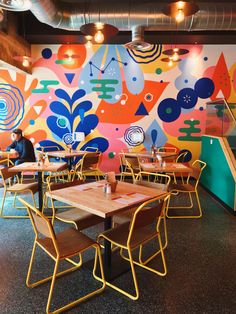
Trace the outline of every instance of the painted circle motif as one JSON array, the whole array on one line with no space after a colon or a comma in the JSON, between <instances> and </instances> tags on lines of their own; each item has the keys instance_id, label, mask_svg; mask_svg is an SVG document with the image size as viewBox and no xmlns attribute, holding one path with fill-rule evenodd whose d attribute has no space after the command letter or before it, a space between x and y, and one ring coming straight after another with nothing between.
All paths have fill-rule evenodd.
<instances>
[{"instance_id":1,"label":"painted circle motif","mask_svg":"<svg viewBox=\"0 0 236 314\"><path fill-rule=\"evenodd\" d=\"M73 137L71 133L67 133L65 134L64 134L62 139L66 145L71 144L75 143L74 142Z\"/></svg>"},{"instance_id":2,"label":"painted circle motif","mask_svg":"<svg viewBox=\"0 0 236 314\"><path fill-rule=\"evenodd\" d=\"M52 50L50 48L46 48L42 50L42 54L41 52L43 58L46 59L50 59L52 55Z\"/></svg>"},{"instance_id":3,"label":"painted circle motif","mask_svg":"<svg viewBox=\"0 0 236 314\"><path fill-rule=\"evenodd\" d=\"M181 90L180 90L177 96L177 101L180 106L185 109L189 109L194 107L196 105L198 98L196 93L193 89L189 88L185 88Z\"/></svg>"},{"instance_id":4,"label":"painted circle motif","mask_svg":"<svg viewBox=\"0 0 236 314\"><path fill-rule=\"evenodd\" d=\"M137 126L132 126L127 129L126 130L124 136L125 141L131 146L137 146L143 143L145 138L145 134L143 129L141 127Z\"/></svg>"},{"instance_id":5,"label":"painted circle motif","mask_svg":"<svg viewBox=\"0 0 236 314\"><path fill-rule=\"evenodd\" d=\"M176 120L180 116L181 112L181 108L177 101L175 99L171 98L167 98L162 101L161 102L158 107L158 114L161 120L165 122L172 122Z\"/></svg>"},{"instance_id":6,"label":"painted circle motif","mask_svg":"<svg viewBox=\"0 0 236 314\"><path fill-rule=\"evenodd\" d=\"M162 69L161 68L157 68L155 72L156 72L157 75L160 75L162 73Z\"/></svg>"},{"instance_id":7,"label":"painted circle motif","mask_svg":"<svg viewBox=\"0 0 236 314\"><path fill-rule=\"evenodd\" d=\"M192 154L189 150L185 149L179 151L179 155L184 152L188 152L187 153L184 159L184 162L189 162L192 158Z\"/></svg>"},{"instance_id":8,"label":"painted circle motif","mask_svg":"<svg viewBox=\"0 0 236 314\"><path fill-rule=\"evenodd\" d=\"M68 125L68 120L63 116L59 116L57 119L56 124L57 122L57 126L59 126L61 128L66 128Z\"/></svg>"},{"instance_id":9,"label":"painted circle motif","mask_svg":"<svg viewBox=\"0 0 236 314\"><path fill-rule=\"evenodd\" d=\"M68 45L61 45L59 49L58 50L58 59L60 60L64 60L71 58L73 62L70 64L62 64L62 66L68 69L75 69L80 68L83 64L86 58L86 49L84 45L75 45L72 44Z\"/></svg>"},{"instance_id":10,"label":"painted circle motif","mask_svg":"<svg viewBox=\"0 0 236 314\"><path fill-rule=\"evenodd\" d=\"M214 84L212 80L208 78L200 78L195 84L194 88L198 96L199 97L204 99L208 98L213 94L214 90Z\"/></svg>"},{"instance_id":11,"label":"painted circle motif","mask_svg":"<svg viewBox=\"0 0 236 314\"><path fill-rule=\"evenodd\" d=\"M1 130L5 131L14 129L15 127L19 125L19 124L23 118L25 109L25 102L20 90L16 87L12 85L0 83L0 130Z\"/></svg>"},{"instance_id":12,"label":"painted circle motif","mask_svg":"<svg viewBox=\"0 0 236 314\"><path fill-rule=\"evenodd\" d=\"M110 152L108 155L109 158L112 159L115 157L115 156L114 152Z\"/></svg>"}]
</instances>

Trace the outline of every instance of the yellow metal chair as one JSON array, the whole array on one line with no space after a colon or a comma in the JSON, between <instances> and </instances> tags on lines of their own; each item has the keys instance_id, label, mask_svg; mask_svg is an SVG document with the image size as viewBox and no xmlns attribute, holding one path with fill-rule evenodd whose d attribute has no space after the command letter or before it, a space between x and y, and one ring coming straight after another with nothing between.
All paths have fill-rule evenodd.
<instances>
[{"instance_id":1,"label":"yellow metal chair","mask_svg":"<svg viewBox=\"0 0 236 314\"><path fill-rule=\"evenodd\" d=\"M123 154L121 155L120 156L120 162L122 166L123 164L123 170L121 174L121 181L124 181L124 178L127 177L131 177L133 181L134 181L141 170L139 159L137 156L131 156Z\"/></svg>"},{"instance_id":2,"label":"yellow metal chair","mask_svg":"<svg viewBox=\"0 0 236 314\"><path fill-rule=\"evenodd\" d=\"M46 308L46 313L60 313L67 310L85 300L103 291L105 287L105 282L100 248L99 244L77 230L73 228L70 228L56 234L51 222L38 210L22 199L18 199L27 207L35 235L35 238L27 276L26 284L30 289L49 281L51 282ZM97 289L78 299L52 311L51 306L56 279L61 276L79 269L82 265L82 259L78 262L76 262L71 258L79 256L85 251L93 247L96 251L95 258L96 262L95 267L97 264L97 256L99 260L101 275L102 287ZM53 275L32 283L30 282L32 269L36 250L37 247L39 247L54 260L55 264ZM67 261L74 266L68 269L58 272L59 265L61 261ZM93 275L95 278L95 268L94 266Z\"/></svg>"},{"instance_id":3,"label":"yellow metal chair","mask_svg":"<svg viewBox=\"0 0 236 314\"><path fill-rule=\"evenodd\" d=\"M177 164L178 162L181 163L185 162L185 157L186 159L187 152L182 152L182 153L178 155L175 161ZM176 185L177 183L176 176L174 172L172 173L168 173L169 176L173 177L173 180ZM183 175L182 173L180 174L182 183L184 183Z\"/></svg>"},{"instance_id":4,"label":"yellow metal chair","mask_svg":"<svg viewBox=\"0 0 236 314\"><path fill-rule=\"evenodd\" d=\"M165 174L153 173L143 171L139 173L139 175L138 180L135 180L134 183L135 184L152 188L168 192L169 186L171 179L171 177ZM117 214L112 217L113 225L114 226L120 225L131 221L133 215L137 207L133 207L133 208ZM167 247L168 243L167 225L166 220L166 213L164 212L162 216L163 220L164 235L165 243L163 247L164 250ZM150 175L154 182L143 180L145 176ZM161 182L159 181L164 181L165 183L158 183L156 182Z\"/></svg>"},{"instance_id":5,"label":"yellow metal chair","mask_svg":"<svg viewBox=\"0 0 236 314\"><path fill-rule=\"evenodd\" d=\"M171 196L178 196L182 193L184 194L188 193L190 201L190 205L188 206L170 206L170 203L171 197L170 198L167 205L166 216L169 218L201 218L202 216L202 210L198 193L198 186L202 171L206 167L206 163L200 160L195 160L192 165L193 172L189 174L186 183L178 184L171 184L169 189L171 193ZM193 208L193 203L192 194L195 194L198 207L198 214L194 215L182 215L178 216L169 214L169 209L189 209Z\"/></svg>"},{"instance_id":6,"label":"yellow metal chair","mask_svg":"<svg viewBox=\"0 0 236 314\"><path fill-rule=\"evenodd\" d=\"M104 177L104 173L99 169L99 165L101 157L101 152L87 152L82 158L76 165L74 170L74 174L72 176L72 180L74 180L76 174L79 179L86 179L87 176L95 176L95 179L98 180L100 179L100 176Z\"/></svg>"},{"instance_id":7,"label":"yellow metal chair","mask_svg":"<svg viewBox=\"0 0 236 314\"><path fill-rule=\"evenodd\" d=\"M104 222L103 218L100 217L96 215L91 214L79 208L74 207L66 205L59 205L55 206L55 202L51 199L52 206L51 208L53 213L52 216L52 222L53 224L55 218L66 223L73 224L77 230L82 230L103 222ZM53 179L55 179L56 175L52 175L47 178L48 189L46 190L51 191L53 191L65 188L79 185L83 183L85 181L81 180L75 180L72 182L63 182L65 183L59 182L52 182ZM70 208L66 210L59 212L58 211L59 208Z\"/></svg>"},{"instance_id":8,"label":"yellow metal chair","mask_svg":"<svg viewBox=\"0 0 236 314\"><path fill-rule=\"evenodd\" d=\"M19 180L16 172L11 172L9 171L9 167L5 167L0 169L0 174L2 178L2 181L4 188L2 203L0 211L0 217L3 218L30 218L27 216L7 215L4 215L4 206L6 198L7 193L14 193L14 195L13 206L18 209L23 209L21 208L27 209L24 207L16 206L16 195L19 194L25 193L29 193L31 194L34 206L36 206L34 195L38 190L38 184L36 183L21 183L11 184L9 180L15 176L16 176L19 183Z\"/></svg>"},{"instance_id":9,"label":"yellow metal chair","mask_svg":"<svg viewBox=\"0 0 236 314\"><path fill-rule=\"evenodd\" d=\"M140 206L136 210L130 223L123 224L115 228L109 230L99 235L98 239L99 243L103 239L105 239L121 249L121 256L125 259L130 262L135 292L136 293L132 294L113 284L107 281L106 284L110 287L130 298L136 301L139 297L139 289L134 265L137 265L160 276L164 276L167 274L167 270L163 248L159 228L163 211L164 211L168 197L166 195L161 197L157 197L145 202ZM143 262L141 258L143 244L153 239L158 239L160 249ZM163 271L156 270L147 264L160 254L163 266ZM139 249L139 261L133 259L133 252L135 249ZM128 257L125 257L123 253L125 249L128 253ZM97 275L97 279L101 280Z\"/></svg>"}]
</instances>

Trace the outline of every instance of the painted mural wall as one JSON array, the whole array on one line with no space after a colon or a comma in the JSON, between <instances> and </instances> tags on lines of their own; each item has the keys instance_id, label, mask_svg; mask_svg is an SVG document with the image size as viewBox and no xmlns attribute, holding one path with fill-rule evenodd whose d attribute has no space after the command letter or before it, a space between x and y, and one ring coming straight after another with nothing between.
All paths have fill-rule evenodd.
<instances>
[{"instance_id":1,"label":"painted mural wall","mask_svg":"<svg viewBox=\"0 0 236 314\"><path fill-rule=\"evenodd\" d=\"M5 69L0 69L0 147L3 148L10 143L10 132L16 127L22 128L35 146L56 146L64 150L67 144L72 144L74 149L84 149L88 146L96 147L104 153L101 167L104 171L113 170L119 171L119 161L118 154L121 149L132 148L136 150L149 149L152 144L159 146L174 146L180 150L189 150L188 156L189 160L197 158L200 154L201 144L201 137L205 130L206 124L206 114L205 105L207 101L223 97L230 101L236 101L236 46L213 46L185 45L180 47L189 49L189 53L181 57L181 62L176 62L171 66L161 60L164 56L161 51L172 47L168 45L154 45L146 52L126 50L122 45L110 45L94 46L88 50L84 45L67 45L42 46L38 45L32 46L32 55L34 59L33 70L33 75L26 75ZM76 140L76 132L84 132L86 141L80 142Z\"/></svg>"}]
</instances>

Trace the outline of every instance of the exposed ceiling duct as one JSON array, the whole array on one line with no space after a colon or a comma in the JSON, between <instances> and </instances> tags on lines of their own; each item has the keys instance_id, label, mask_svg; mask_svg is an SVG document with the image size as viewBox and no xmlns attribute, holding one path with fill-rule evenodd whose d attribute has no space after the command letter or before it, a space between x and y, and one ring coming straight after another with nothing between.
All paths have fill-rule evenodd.
<instances>
[{"instance_id":1,"label":"exposed ceiling duct","mask_svg":"<svg viewBox=\"0 0 236 314\"><path fill-rule=\"evenodd\" d=\"M142 26L136 26L132 28L132 41L126 44L125 45L126 48L134 50L144 50L150 48L151 44L148 43L144 41L144 30Z\"/></svg>"},{"instance_id":2,"label":"exposed ceiling duct","mask_svg":"<svg viewBox=\"0 0 236 314\"><path fill-rule=\"evenodd\" d=\"M211 2L207 3L199 2L198 4L200 9L195 15L188 17L177 26L174 18L167 17L162 13L162 9L165 3L152 0L148 1L143 0L141 3L132 0L120 1L103 0L99 1L67 1L67 3L57 0L31 0L32 4L30 10L40 22L47 24L55 28L59 28L67 30L78 31L83 24L88 23L93 23L99 21L111 24L122 30L130 30L134 27L140 25L144 27L146 31L176 31L177 29L180 31L229 30L236 30L236 2Z\"/></svg>"}]
</instances>

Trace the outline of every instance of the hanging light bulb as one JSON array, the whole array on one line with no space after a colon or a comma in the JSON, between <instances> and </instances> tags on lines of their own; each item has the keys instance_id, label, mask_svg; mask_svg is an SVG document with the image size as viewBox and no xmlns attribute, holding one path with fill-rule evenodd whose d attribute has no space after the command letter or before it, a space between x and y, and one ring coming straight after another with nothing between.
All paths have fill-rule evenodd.
<instances>
[{"instance_id":1,"label":"hanging light bulb","mask_svg":"<svg viewBox=\"0 0 236 314\"><path fill-rule=\"evenodd\" d=\"M179 54L176 52L175 51L172 57L173 62L174 61L178 61L179 59Z\"/></svg>"},{"instance_id":2,"label":"hanging light bulb","mask_svg":"<svg viewBox=\"0 0 236 314\"><path fill-rule=\"evenodd\" d=\"M171 67L173 64L173 62L172 58L169 58L168 66Z\"/></svg>"},{"instance_id":3,"label":"hanging light bulb","mask_svg":"<svg viewBox=\"0 0 236 314\"><path fill-rule=\"evenodd\" d=\"M88 35L86 36L85 37L87 41L85 45L87 49L88 49L92 48L92 44L91 39L92 41L92 36Z\"/></svg>"},{"instance_id":4,"label":"hanging light bulb","mask_svg":"<svg viewBox=\"0 0 236 314\"><path fill-rule=\"evenodd\" d=\"M22 66L27 67L29 67L30 63L29 58L27 56L23 56L22 62Z\"/></svg>"},{"instance_id":5,"label":"hanging light bulb","mask_svg":"<svg viewBox=\"0 0 236 314\"><path fill-rule=\"evenodd\" d=\"M100 31L102 30L98 30L94 36L94 41L95 39L96 43L100 43L99 44L103 42L104 40L104 36L102 32Z\"/></svg>"},{"instance_id":6,"label":"hanging light bulb","mask_svg":"<svg viewBox=\"0 0 236 314\"><path fill-rule=\"evenodd\" d=\"M182 9L178 9L177 13L175 17L175 18L178 23L183 21L185 17L184 13Z\"/></svg>"}]
</instances>

